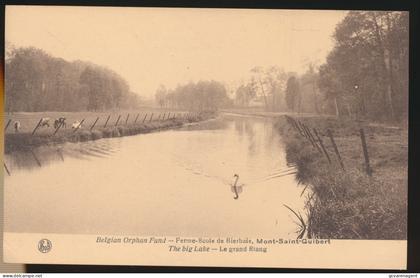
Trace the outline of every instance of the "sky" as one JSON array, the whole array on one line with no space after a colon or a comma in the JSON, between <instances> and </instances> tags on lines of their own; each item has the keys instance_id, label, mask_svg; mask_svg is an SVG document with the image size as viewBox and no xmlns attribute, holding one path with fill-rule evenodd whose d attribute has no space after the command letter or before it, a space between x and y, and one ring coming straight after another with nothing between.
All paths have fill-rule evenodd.
<instances>
[{"instance_id":1,"label":"sky","mask_svg":"<svg viewBox=\"0 0 420 278\"><path fill-rule=\"evenodd\" d=\"M332 37L335 27L346 15L346 11L224 9L92 7L26 6L6 6L5 41L17 47L33 46L44 50L51 55L63 58L69 61L82 60L105 66L115 71L128 81L132 91L146 97L152 97L160 84L170 88L192 81L205 80L219 80L232 89L248 78L250 69L256 66L277 66L287 71L302 73L306 70L309 62L322 64L334 44Z\"/></svg>"}]
</instances>

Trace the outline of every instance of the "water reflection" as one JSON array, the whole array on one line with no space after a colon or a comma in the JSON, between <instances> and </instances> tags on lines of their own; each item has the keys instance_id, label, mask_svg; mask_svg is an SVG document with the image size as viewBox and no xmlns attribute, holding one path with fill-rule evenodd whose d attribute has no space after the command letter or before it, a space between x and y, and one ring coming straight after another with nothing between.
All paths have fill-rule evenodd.
<instances>
[{"instance_id":1,"label":"water reflection","mask_svg":"<svg viewBox=\"0 0 420 278\"><path fill-rule=\"evenodd\" d=\"M294 165L287 165L281 139L270 120L235 117L223 117L218 119L190 125L179 129L128 137L102 139L95 141L38 147L30 152L17 152L6 155L5 161L12 175L5 177L5 231L28 232L138 234L201 236L243 235L248 236L276 236L295 237L296 227L289 212L282 204L286 204L297 210L304 210L304 199L300 196L302 189L296 182Z\"/></svg>"},{"instance_id":2,"label":"water reflection","mask_svg":"<svg viewBox=\"0 0 420 278\"><path fill-rule=\"evenodd\" d=\"M10 172L22 170L30 170L60 162L64 162L66 157L83 160L89 160L93 157L105 158L110 156L119 149L119 138L115 138L114 140L105 139L96 141L91 141L80 143L66 143L61 145L49 146L42 146L34 148L28 151L16 151L5 155L5 162Z\"/></svg>"}]
</instances>

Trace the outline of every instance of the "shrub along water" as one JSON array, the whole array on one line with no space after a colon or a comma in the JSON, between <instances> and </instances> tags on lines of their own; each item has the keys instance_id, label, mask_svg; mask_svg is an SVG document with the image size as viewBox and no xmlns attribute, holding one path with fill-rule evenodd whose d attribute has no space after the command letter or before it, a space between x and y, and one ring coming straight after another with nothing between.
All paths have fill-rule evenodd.
<instances>
[{"instance_id":1,"label":"shrub along water","mask_svg":"<svg viewBox=\"0 0 420 278\"><path fill-rule=\"evenodd\" d=\"M407 211L407 131L402 129L373 128L368 125L364 126L369 136L371 160L374 172L372 176L368 176L365 172L363 156L358 135L361 123L353 122L345 122L330 118L301 118L300 121L311 127L317 127L321 132L320 136L326 135L326 129L333 129L338 147L346 169L342 169L337 159L335 159L333 147L328 145L329 141L324 138L324 143L333 163L331 163L284 119L278 120L277 125L284 138L288 163L295 163L298 170L297 177L299 182L305 184L310 188L306 202L307 216L306 230L308 238L361 239L406 239Z\"/></svg>"}]
</instances>

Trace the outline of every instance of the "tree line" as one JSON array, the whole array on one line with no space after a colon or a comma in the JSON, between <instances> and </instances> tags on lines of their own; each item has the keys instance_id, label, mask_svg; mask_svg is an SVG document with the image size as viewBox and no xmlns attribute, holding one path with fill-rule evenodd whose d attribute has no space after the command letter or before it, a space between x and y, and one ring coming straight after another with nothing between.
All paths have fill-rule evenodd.
<instances>
[{"instance_id":1,"label":"tree line","mask_svg":"<svg viewBox=\"0 0 420 278\"><path fill-rule=\"evenodd\" d=\"M409 30L409 16L408 12L372 11L351 11L336 28L334 35L335 46L328 56L327 62L319 68L319 86L334 112L338 116L344 115L370 118L378 120L388 120L395 121L407 118L408 104Z\"/></svg>"},{"instance_id":2,"label":"tree line","mask_svg":"<svg viewBox=\"0 0 420 278\"><path fill-rule=\"evenodd\" d=\"M237 88L235 92L235 105L238 107L251 107L256 106L261 107L266 111L273 111L282 112L286 111L307 112L321 111L321 105L319 100L320 96L319 90L317 86L317 73L313 64L309 64L307 71L302 76L294 72L287 72L278 66L262 67L255 67L250 70L250 77Z\"/></svg>"},{"instance_id":3,"label":"tree line","mask_svg":"<svg viewBox=\"0 0 420 278\"><path fill-rule=\"evenodd\" d=\"M191 82L187 84L177 86L175 89L168 89L162 85L158 88L155 94L155 100L158 105L163 108L171 108L204 111L215 111L221 108L231 107L232 101L228 96L226 88L221 82L212 80L210 81L205 81Z\"/></svg>"},{"instance_id":4,"label":"tree line","mask_svg":"<svg viewBox=\"0 0 420 278\"><path fill-rule=\"evenodd\" d=\"M81 61L69 62L60 58L53 57L42 50L32 47L24 48L9 48L6 53L5 66L5 110L9 112L20 111L32 112L39 111L95 111L128 108L136 108L139 104L140 100L138 95L130 91L128 83L119 75L110 69L87 62Z\"/></svg>"},{"instance_id":5,"label":"tree line","mask_svg":"<svg viewBox=\"0 0 420 278\"><path fill-rule=\"evenodd\" d=\"M306 112L322 114L334 114L340 117L363 118L384 121L399 121L407 118L408 110L408 65L409 33L408 12L372 11L351 11L346 16L337 26L333 35L334 47L328 55L325 63L319 66L314 63L308 63L306 72L302 74L291 72L286 72L279 67L271 67L267 68L257 67L250 70L251 77L237 88L235 92L235 106L240 107L260 106L267 111L281 111Z\"/></svg>"},{"instance_id":6,"label":"tree line","mask_svg":"<svg viewBox=\"0 0 420 278\"><path fill-rule=\"evenodd\" d=\"M408 52L409 46L408 13L389 11L352 11L337 25L333 35L334 47L328 55L325 63L319 66L315 63L308 63L306 72L302 74L286 71L279 66L251 68L248 78L234 90L232 99L223 83L216 81L201 81L180 85L172 89L160 86L154 95L157 106L193 110L215 110L228 107L259 107L267 111L282 111L305 112L323 114L334 114L339 117L364 118L383 121L397 121L408 118ZM89 111L134 108L139 105L140 97L131 91L127 82L119 75L110 69L87 62L81 61L68 62L60 58L53 57L38 48L7 48L5 63L5 86L6 92L5 107L6 111Z\"/></svg>"}]
</instances>

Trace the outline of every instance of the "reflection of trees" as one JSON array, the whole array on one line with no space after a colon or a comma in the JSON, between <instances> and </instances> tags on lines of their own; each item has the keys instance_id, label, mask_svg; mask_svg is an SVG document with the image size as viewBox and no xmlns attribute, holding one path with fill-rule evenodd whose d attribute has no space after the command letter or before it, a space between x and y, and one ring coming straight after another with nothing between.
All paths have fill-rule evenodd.
<instances>
[{"instance_id":1,"label":"reflection of trees","mask_svg":"<svg viewBox=\"0 0 420 278\"><path fill-rule=\"evenodd\" d=\"M278 143L279 138L279 134L275 131L273 124L274 123L270 121L266 121L265 123L264 121L263 127L265 136L264 137L265 141L264 144L265 152L268 153L272 153L273 151L273 146L276 146Z\"/></svg>"},{"instance_id":2,"label":"reflection of trees","mask_svg":"<svg viewBox=\"0 0 420 278\"><path fill-rule=\"evenodd\" d=\"M244 121L241 119L236 119L238 120L234 120L234 126L236 131L240 138L243 136L244 130Z\"/></svg>"},{"instance_id":3,"label":"reflection of trees","mask_svg":"<svg viewBox=\"0 0 420 278\"><path fill-rule=\"evenodd\" d=\"M234 124L235 130L241 142L244 137L247 141L247 145L248 151L250 155L255 155L257 152L262 151L262 148L266 149L269 152L275 142L274 141L275 134L274 134L271 121L265 121L254 119L234 119ZM265 142L258 142L261 138Z\"/></svg>"},{"instance_id":4,"label":"reflection of trees","mask_svg":"<svg viewBox=\"0 0 420 278\"><path fill-rule=\"evenodd\" d=\"M256 134L255 129L254 129L256 125L250 121L245 121L244 124L244 128L246 136L247 134L248 144L248 150L250 155L254 155L256 153L257 149Z\"/></svg>"},{"instance_id":5,"label":"reflection of trees","mask_svg":"<svg viewBox=\"0 0 420 278\"><path fill-rule=\"evenodd\" d=\"M193 130L222 130L227 129L228 123L227 121L221 120L213 120L215 121L210 121L202 122L199 124L195 125L191 125L187 126L184 128L182 129Z\"/></svg>"},{"instance_id":6,"label":"reflection of trees","mask_svg":"<svg viewBox=\"0 0 420 278\"><path fill-rule=\"evenodd\" d=\"M66 158L71 158L83 160L87 160L90 157L105 157L110 155L110 153L114 152L119 143L116 141L111 144L108 140L106 140L99 142L88 142L81 144L69 144L62 146L44 146L32 149L21 151L16 151L9 154L5 155L5 162L8 168L13 172L13 169L21 169L34 170L40 167L44 167L54 163L65 161Z\"/></svg>"},{"instance_id":7,"label":"reflection of trees","mask_svg":"<svg viewBox=\"0 0 420 278\"><path fill-rule=\"evenodd\" d=\"M38 168L43 166L48 165L56 161L61 159L59 155L56 150L54 151L55 155L52 155L52 153L45 154L47 153L43 151L41 155L37 148L36 150L21 151L17 151L12 153L5 156L5 162L13 173L13 169L26 169L31 170L35 168Z\"/></svg>"}]
</instances>

